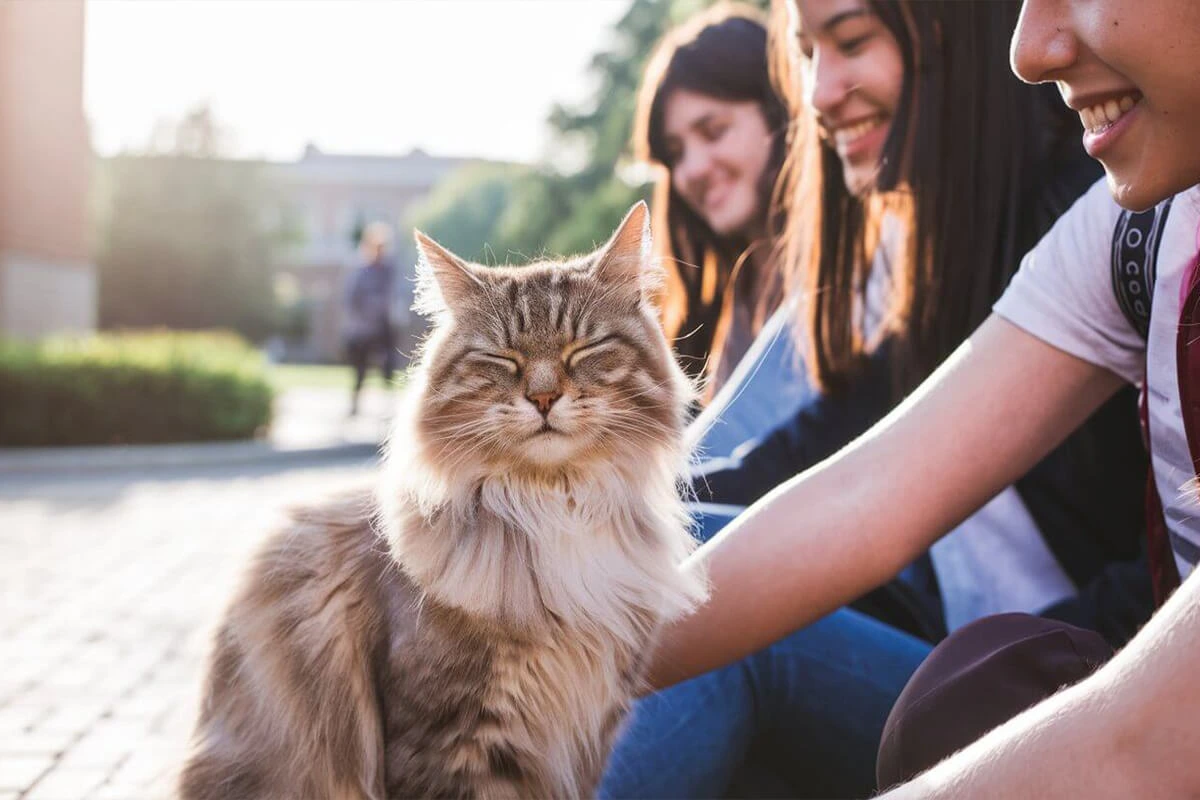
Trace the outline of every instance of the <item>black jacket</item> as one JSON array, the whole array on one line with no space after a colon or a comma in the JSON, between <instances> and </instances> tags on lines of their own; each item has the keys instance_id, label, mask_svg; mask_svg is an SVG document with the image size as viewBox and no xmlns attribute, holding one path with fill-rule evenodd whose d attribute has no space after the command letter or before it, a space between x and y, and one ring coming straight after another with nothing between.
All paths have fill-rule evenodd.
<instances>
[{"instance_id":1,"label":"black jacket","mask_svg":"<svg viewBox=\"0 0 1200 800\"><path fill-rule=\"evenodd\" d=\"M1095 630L1116 646L1124 644L1149 617L1153 609L1148 567L1144 555L1144 491L1147 463L1138 421L1135 390L1127 387L1097 411L1085 424L1016 483L1016 488L1054 556L1080 589L1080 594L1045 611L1043 615ZM747 506L780 483L839 450L891 410L891 375L886 342L867 362L861 372L836 394L818 396L798 411L794 417L758 441L743 446L730 458L709 462L692 481L699 500ZM904 585L895 581L857 604L861 609L934 642L946 633L938 615L930 613Z\"/></svg>"}]
</instances>

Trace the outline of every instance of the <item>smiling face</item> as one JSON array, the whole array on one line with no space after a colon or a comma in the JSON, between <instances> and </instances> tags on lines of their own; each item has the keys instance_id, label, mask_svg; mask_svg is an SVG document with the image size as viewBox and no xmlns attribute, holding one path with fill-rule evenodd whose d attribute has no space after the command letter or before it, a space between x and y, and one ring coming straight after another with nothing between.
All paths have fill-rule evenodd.
<instances>
[{"instance_id":1,"label":"smiling face","mask_svg":"<svg viewBox=\"0 0 1200 800\"><path fill-rule=\"evenodd\" d=\"M872 11L866 0L795 0L788 3L790 36L796 37L802 60L800 73L805 103L815 114L823 139L835 149L842 163L844 182L851 193L860 194L872 188L892 121L900 102L904 75L902 56L895 38Z\"/></svg>"},{"instance_id":2,"label":"smiling face","mask_svg":"<svg viewBox=\"0 0 1200 800\"><path fill-rule=\"evenodd\" d=\"M1112 194L1121 205L1133 209L1145 208L1200 182L1200 19L1200 4L1192 0L1026 0L1013 40L1011 54L1014 71L1026 82L1056 82L1067 105L1079 112L1085 128L1084 143L1087 152L1104 165Z\"/></svg>"},{"instance_id":3,"label":"smiling face","mask_svg":"<svg viewBox=\"0 0 1200 800\"><path fill-rule=\"evenodd\" d=\"M732 101L719 99L684 89L675 89L666 99L663 114L663 130L672 185L681 198L720 236L756 236L764 226L766 213L759 188L771 154L772 137L759 104L755 101Z\"/></svg>"},{"instance_id":4,"label":"smiling face","mask_svg":"<svg viewBox=\"0 0 1200 800\"><path fill-rule=\"evenodd\" d=\"M652 449L677 447L690 390L671 355L654 311L646 300L646 272L650 269L645 204L638 204L610 243L595 254L564 264L541 263L519 268L487 268L465 263L427 239L418 239L425 271L432 273L443 311L424 361L425 382L418 415L418 432L432 460L448 471L481 469L489 473L553 471L563 466L586 467L589 459L638 456Z\"/></svg>"}]
</instances>

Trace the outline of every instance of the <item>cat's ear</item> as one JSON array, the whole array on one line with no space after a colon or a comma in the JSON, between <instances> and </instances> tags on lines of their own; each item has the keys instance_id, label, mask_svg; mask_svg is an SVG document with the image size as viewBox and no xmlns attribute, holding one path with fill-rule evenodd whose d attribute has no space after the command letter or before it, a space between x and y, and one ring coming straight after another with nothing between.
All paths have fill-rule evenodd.
<instances>
[{"instance_id":1,"label":"cat's ear","mask_svg":"<svg viewBox=\"0 0 1200 800\"><path fill-rule=\"evenodd\" d=\"M633 206L609 241L598 252L593 270L597 278L611 286L626 286L637 292L639 297L647 298L653 295L661 280L658 264L652 256L652 242L649 224L649 209L643 200Z\"/></svg>"},{"instance_id":2,"label":"cat's ear","mask_svg":"<svg viewBox=\"0 0 1200 800\"><path fill-rule=\"evenodd\" d=\"M414 231L418 258L417 272L418 284L414 307L420 314L431 315L456 308L467 297L477 293L483 284L472 266L440 245L420 231Z\"/></svg>"}]
</instances>

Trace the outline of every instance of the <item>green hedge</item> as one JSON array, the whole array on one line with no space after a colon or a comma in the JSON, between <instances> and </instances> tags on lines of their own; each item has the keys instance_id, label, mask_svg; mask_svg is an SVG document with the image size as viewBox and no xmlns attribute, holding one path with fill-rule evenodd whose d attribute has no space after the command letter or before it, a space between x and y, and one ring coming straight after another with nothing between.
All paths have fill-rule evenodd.
<instances>
[{"instance_id":1,"label":"green hedge","mask_svg":"<svg viewBox=\"0 0 1200 800\"><path fill-rule=\"evenodd\" d=\"M270 422L272 394L261 355L234 334L150 332L53 339L35 345L13 342L0 342L0 446L28 446L174 442L250 438Z\"/></svg>"}]
</instances>

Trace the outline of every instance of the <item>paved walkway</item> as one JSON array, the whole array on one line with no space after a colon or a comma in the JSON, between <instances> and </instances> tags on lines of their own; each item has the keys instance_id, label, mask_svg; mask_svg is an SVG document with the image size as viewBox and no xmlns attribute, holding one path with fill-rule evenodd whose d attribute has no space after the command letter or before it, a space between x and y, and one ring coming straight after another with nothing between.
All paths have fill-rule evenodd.
<instances>
[{"instance_id":1,"label":"paved walkway","mask_svg":"<svg viewBox=\"0 0 1200 800\"><path fill-rule=\"evenodd\" d=\"M150 800L169 796L172 770L178 763L191 722L209 630L227 597L237 571L282 506L371 478L370 463L358 459L319 466L168 467L140 473L98 472L70 479L54 474L0 475L0 728L0 800Z\"/></svg>"},{"instance_id":2,"label":"paved walkway","mask_svg":"<svg viewBox=\"0 0 1200 800\"><path fill-rule=\"evenodd\" d=\"M386 436L399 394L372 387L363 389L360 398L360 414L349 417L349 392L342 390L325 388L291 389L278 396L275 403L274 416L269 439L272 445L281 450L291 450L332 447L347 444L381 442Z\"/></svg>"}]
</instances>

